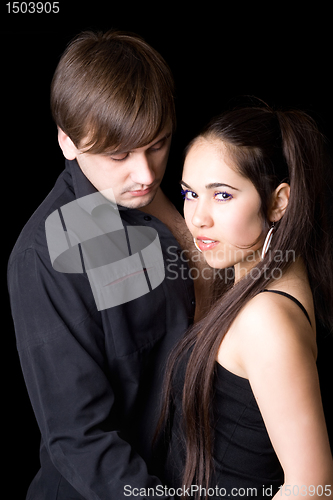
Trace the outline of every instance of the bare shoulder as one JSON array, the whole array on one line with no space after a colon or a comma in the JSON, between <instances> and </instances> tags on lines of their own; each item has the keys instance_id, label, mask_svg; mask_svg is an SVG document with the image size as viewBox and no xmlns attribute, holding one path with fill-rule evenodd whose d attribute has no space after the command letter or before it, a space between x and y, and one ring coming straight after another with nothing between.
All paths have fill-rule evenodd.
<instances>
[{"instance_id":1,"label":"bare shoulder","mask_svg":"<svg viewBox=\"0 0 333 500\"><path fill-rule=\"evenodd\" d=\"M314 331L304 313L298 305L288 298L274 293L260 293L248 302L241 311L237 318L233 327L238 337L240 349L240 355L246 365L259 362L263 355L271 361L279 357L288 357L304 355L304 351L316 359L316 341Z\"/></svg>"},{"instance_id":2,"label":"bare shoulder","mask_svg":"<svg viewBox=\"0 0 333 500\"><path fill-rule=\"evenodd\" d=\"M274 293L261 293L252 299L242 310L235 325L240 365L244 375L249 381L271 441L289 484L329 484L333 478L332 459L321 400L320 387L316 365L315 334L302 310L292 300Z\"/></svg>"},{"instance_id":3,"label":"bare shoulder","mask_svg":"<svg viewBox=\"0 0 333 500\"><path fill-rule=\"evenodd\" d=\"M289 298L279 294L273 293L259 293L246 304L237 317L237 322L243 326L245 322L248 328L250 328L252 333L258 332L259 335L265 332L265 337L271 330L273 335L277 333L282 333L286 328L288 331L288 337L291 329L295 336L313 336L314 332L306 316L300 307L293 301Z\"/></svg>"}]
</instances>

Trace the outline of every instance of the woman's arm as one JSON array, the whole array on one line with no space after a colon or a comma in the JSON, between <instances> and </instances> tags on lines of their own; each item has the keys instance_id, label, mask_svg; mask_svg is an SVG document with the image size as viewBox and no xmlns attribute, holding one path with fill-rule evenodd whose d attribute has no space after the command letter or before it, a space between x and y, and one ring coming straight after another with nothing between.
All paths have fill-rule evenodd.
<instances>
[{"instance_id":1,"label":"woman's arm","mask_svg":"<svg viewBox=\"0 0 333 500\"><path fill-rule=\"evenodd\" d=\"M285 476L285 484L274 498L297 497L305 499L333 498L333 464L322 404L316 364L315 341L314 332L302 312L285 306L285 298L273 297L269 294L260 294L243 311L240 326L243 330L241 352L241 362L248 377L262 415L273 446L283 468Z\"/></svg>"}]
</instances>

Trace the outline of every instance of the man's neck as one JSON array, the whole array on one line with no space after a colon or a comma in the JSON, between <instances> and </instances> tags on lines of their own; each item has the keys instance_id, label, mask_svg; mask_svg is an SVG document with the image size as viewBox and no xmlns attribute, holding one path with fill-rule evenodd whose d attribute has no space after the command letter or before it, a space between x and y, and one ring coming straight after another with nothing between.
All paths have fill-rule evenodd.
<instances>
[{"instance_id":1,"label":"man's neck","mask_svg":"<svg viewBox=\"0 0 333 500\"><path fill-rule=\"evenodd\" d=\"M145 206L138 209L144 212L154 216L164 222L165 219L169 219L170 215L168 212L171 210L176 210L174 206L171 202L163 192L160 186L152 202Z\"/></svg>"},{"instance_id":2,"label":"man's neck","mask_svg":"<svg viewBox=\"0 0 333 500\"><path fill-rule=\"evenodd\" d=\"M152 202L148 205L139 209L140 210L157 218L166 225L173 234L183 248L186 248L192 240L191 236L185 223L185 220L172 203L163 192L161 188L159 188Z\"/></svg>"}]
</instances>

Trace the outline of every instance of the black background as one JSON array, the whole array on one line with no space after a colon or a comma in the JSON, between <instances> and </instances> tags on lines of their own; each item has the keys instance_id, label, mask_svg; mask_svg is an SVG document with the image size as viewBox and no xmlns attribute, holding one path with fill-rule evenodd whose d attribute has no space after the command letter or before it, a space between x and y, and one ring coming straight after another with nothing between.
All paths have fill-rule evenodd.
<instances>
[{"instance_id":1,"label":"black background","mask_svg":"<svg viewBox=\"0 0 333 500\"><path fill-rule=\"evenodd\" d=\"M254 95L274 106L291 106L303 109L315 118L331 145L333 137L332 112L333 74L331 64L332 46L329 21L331 17L329 6L320 10L309 3L257 2L234 3L232 7L225 2L213 3L153 3L143 7L139 2L118 4L106 1L83 2L59 0L60 14L10 14L4 0L1 9L1 54L2 180L4 261L2 266L4 288L8 256L22 227L50 190L63 167L63 158L57 143L57 133L49 110L49 89L52 76L59 59L68 42L80 31L90 29L103 31L113 28L136 32L161 53L170 66L175 78L178 127L174 137L164 189L180 210L182 205L178 184L181 174L183 149L208 120L243 95ZM4 395L3 428L4 442L11 444L6 452L8 472L7 496L24 499L28 485L38 468L39 433L25 388L16 351L15 340L8 299L5 291L3 334L6 340L2 358ZM331 438L333 419L331 394L333 339L320 337L318 362L325 410Z\"/></svg>"}]
</instances>

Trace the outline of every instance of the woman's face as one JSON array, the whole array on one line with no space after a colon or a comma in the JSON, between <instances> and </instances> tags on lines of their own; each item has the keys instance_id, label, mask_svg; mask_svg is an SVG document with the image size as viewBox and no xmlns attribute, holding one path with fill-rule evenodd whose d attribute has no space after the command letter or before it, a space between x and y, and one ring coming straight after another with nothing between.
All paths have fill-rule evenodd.
<instances>
[{"instance_id":1,"label":"woman's face","mask_svg":"<svg viewBox=\"0 0 333 500\"><path fill-rule=\"evenodd\" d=\"M228 152L224 144L219 140L207 140L200 137L191 148L187 155L184 166L182 184L185 201L184 212L186 223L198 246L204 254L207 263L214 268L223 268L234 266L237 273L241 276L254 266L259 259L259 251L264 243L263 224L260 212L261 203L259 195L251 181L237 173L228 157Z\"/></svg>"}]
</instances>

